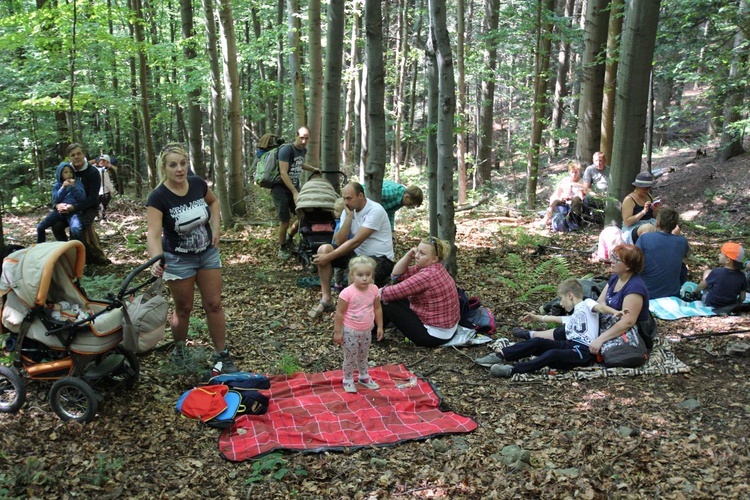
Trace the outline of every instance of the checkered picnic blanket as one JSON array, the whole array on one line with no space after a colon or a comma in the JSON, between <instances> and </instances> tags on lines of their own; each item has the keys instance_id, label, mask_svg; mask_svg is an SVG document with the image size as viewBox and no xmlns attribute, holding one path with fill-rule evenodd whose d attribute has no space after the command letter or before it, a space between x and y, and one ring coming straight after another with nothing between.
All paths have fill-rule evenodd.
<instances>
[{"instance_id":1,"label":"checkered picnic blanket","mask_svg":"<svg viewBox=\"0 0 750 500\"><path fill-rule=\"evenodd\" d=\"M377 391L369 390L357 384L359 393L353 394L343 392L341 370L318 373L298 373L288 376L282 375L270 377L271 389L265 392L270 398L269 411L263 415L244 415L238 418L235 425L223 431L219 440L219 451L230 461L243 461L279 449L314 452L350 449L364 446L397 444L404 441L425 439L442 434L469 433L478 426L471 418L441 409L441 398L431 383L408 371L404 365L386 365L369 369L370 376L381 386Z\"/></svg>"}]
</instances>

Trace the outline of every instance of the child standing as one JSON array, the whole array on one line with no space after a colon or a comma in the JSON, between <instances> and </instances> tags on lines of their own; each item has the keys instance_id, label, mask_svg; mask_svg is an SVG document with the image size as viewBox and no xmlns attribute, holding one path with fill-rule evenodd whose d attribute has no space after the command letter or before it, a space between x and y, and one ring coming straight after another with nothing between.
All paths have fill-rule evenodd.
<instances>
[{"instance_id":1,"label":"child standing","mask_svg":"<svg viewBox=\"0 0 750 500\"><path fill-rule=\"evenodd\" d=\"M60 221L65 220L71 228L71 234L74 227L84 228L76 212L68 214L58 212L55 207L57 204L64 203L72 205L78 205L86 199L86 193L84 188L82 182L76 180L73 168L68 162L62 162L56 169L56 181L53 186L52 191L52 209L48 215L37 225L37 243L42 243L46 241L45 230Z\"/></svg>"},{"instance_id":2,"label":"child standing","mask_svg":"<svg viewBox=\"0 0 750 500\"><path fill-rule=\"evenodd\" d=\"M704 272L703 278L695 291L699 293L705 289L702 299L705 305L712 307L721 307L744 302L748 285L746 277L742 272L744 255L744 248L737 243L727 242L721 248L719 263L722 267Z\"/></svg>"},{"instance_id":3,"label":"child standing","mask_svg":"<svg viewBox=\"0 0 750 500\"><path fill-rule=\"evenodd\" d=\"M500 363L492 365L491 374L496 377L509 377L516 373L528 373L546 366L561 369L569 369L590 364L594 358L588 347L599 335L599 313L606 313L620 317L628 311L618 311L604 304L598 303L592 299L583 299L583 289L581 283L574 277L561 282L557 290L563 308L568 312L572 311L571 316L543 316L529 313L524 317L524 321L533 320L549 322L562 323L562 326L550 330L530 332L522 329L514 329L514 335L528 340L503 348L497 355L505 361L515 361L530 356L536 356L534 359L514 365L508 365Z\"/></svg>"},{"instance_id":4,"label":"child standing","mask_svg":"<svg viewBox=\"0 0 750 500\"><path fill-rule=\"evenodd\" d=\"M376 266L375 261L369 257L358 256L351 259L349 263L349 286L343 290L339 296L335 318L333 341L344 349L343 376L343 387L346 393L356 393L357 389L354 383L354 371L357 367L359 383L368 389L375 390L380 388L368 374L368 352L371 344L373 324L377 325L377 340L383 340L383 319L378 289L372 282Z\"/></svg>"}]
</instances>

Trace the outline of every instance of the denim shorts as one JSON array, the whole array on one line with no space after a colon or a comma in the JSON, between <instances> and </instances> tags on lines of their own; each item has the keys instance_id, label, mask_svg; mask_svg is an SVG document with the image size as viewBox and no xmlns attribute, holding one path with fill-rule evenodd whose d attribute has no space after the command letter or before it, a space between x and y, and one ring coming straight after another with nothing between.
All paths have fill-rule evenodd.
<instances>
[{"instance_id":1,"label":"denim shorts","mask_svg":"<svg viewBox=\"0 0 750 500\"><path fill-rule=\"evenodd\" d=\"M176 254L164 252L166 267L163 277L164 281L170 281L190 278L196 275L199 270L221 269L222 265L218 248L212 247L199 254Z\"/></svg>"},{"instance_id":2,"label":"denim shorts","mask_svg":"<svg viewBox=\"0 0 750 500\"><path fill-rule=\"evenodd\" d=\"M277 220L284 222L289 222L296 209L292 193L284 184L277 184L272 187L271 192L275 207Z\"/></svg>"}]
</instances>

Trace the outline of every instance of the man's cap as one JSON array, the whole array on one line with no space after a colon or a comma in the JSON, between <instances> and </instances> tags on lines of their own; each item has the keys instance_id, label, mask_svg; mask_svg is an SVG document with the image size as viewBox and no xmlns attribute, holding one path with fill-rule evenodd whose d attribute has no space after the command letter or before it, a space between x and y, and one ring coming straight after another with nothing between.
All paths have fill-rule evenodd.
<instances>
[{"instance_id":1,"label":"man's cap","mask_svg":"<svg viewBox=\"0 0 750 500\"><path fill-rule=\"evenodd\" d=\"M649 188L653 186L653 177L650 173L646 172L642 172L637 175L635 180L632 184L633 186L638 187L645 188Z\"/></svg>"},{"instance_id":2,"label":"man's cap","mask_svg":"<svg viewBox=\"0 0 750 500\"><path fill-rule=\"evenodd\" d=\"M735 261L742 262L744 258L744 249L740 244L732 242L726 242L721 248L721 253L731 260Z\"/></svg>"},{"instance_id":3,"label":"man's cap","mask_svg":"<svg viewBox=\"0 0 750 500\"><path fill-rule=\"evenodd\" d=\"M110 161L110 156L108 155L102 155L101 157L100 155L100 160L104 160L108 162Z\"/></svg>"}]
</instances>

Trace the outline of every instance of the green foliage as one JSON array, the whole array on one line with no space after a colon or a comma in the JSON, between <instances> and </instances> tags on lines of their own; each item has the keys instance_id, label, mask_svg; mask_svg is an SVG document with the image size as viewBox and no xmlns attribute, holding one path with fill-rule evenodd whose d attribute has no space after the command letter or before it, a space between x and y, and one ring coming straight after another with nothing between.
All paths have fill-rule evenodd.
<instances>
[{"instance_id":1,"label":"green foliage","mask_svg":"<svg viewBox=\"0 0 750 500\"><path fill-rule=\"evenodd\" d=\"M0 494L3 494L3 498L9 497L26 496L28 487L42 488L53 480L47 470L47 465L44 461L32 456L25 458L22 464L8 467L0 473ZM3 462L8 463L7 457L3 456Z\"/></svg>"},{"instance_id":2,"label":"green foliage","mask_svg":"<svg viewBox=\"0 0 750 500\"><path fill-rule=\"evenodd\" d=\"M203 336L203 334L207 333L208 329L205 319L193 316L190 316L189 322L188 337L193 338L198 338Z\"/></svg>"},{"instance_id":3,"label":"green foliage","mask_svg":"<svg viewBox=\"0 0 750 500\"><path fill-rule=\"evenodd\" d=\"M84 275L80 281L80 286L89 298L96 299L106 298L110 292L111 293L115 294L121 285L121 279L113 274L109 274L105 275L100 275L92 276Z\"/></svg>"},{"instance_id":4,"label":"green foliage","mask_svg":"<svg viewBox=\"0 0 750 500\"><path fill-rule=\"evenodd\" d=\"M278 361L276 365L276 372L281 373L288 375L291 375L300 371L301 369L298 359L294 356L285 352Z\"/></svg>"},{"instance_id":5,"label":"green foliage","mask_svg":"<svg viewBox=\"0 0 750 500\"><path fill-rule=\"evenodd\" d=\"M90 482L96 486L103 486L111 480L113 480L115 475L122 467L124 462L122 458L113 458L109 457L105 454L98 454L96 457L96 474L90 477Z\"/></svg>"},{"instance_id":6,"label":"green foliage","mask_svg":"<svg viewBox=\"0 0 750 500\"><path fill-rule=\"evenodd\" d=\"M496 278L499 282L516 292L519 297L519 301L525 302L537 295L545 295L554 294L556 290L556 284L543 284L547 283L558 283L571 276L568 261L561 257L554 257L544 261L535 267L530 267L529 263L516 254L507 254L503 266L506 270L505 274Z\"/></svg>"},{"instance_id":7,"label":"green foliage","mask_svg":"<svg viewBox=\"0 0 750 500\"><path fill-rule=\"evenodd\" d=\"M278 453L273 453L263 456L254 461L252 467L252 472L244 484L248 485L268 479L278 481L282 480L285 476L292 475L295 479L307 476L308 472L303 467L298 467L293 470L289 468L289 462Z\"/></svg>"}]
</instances>

